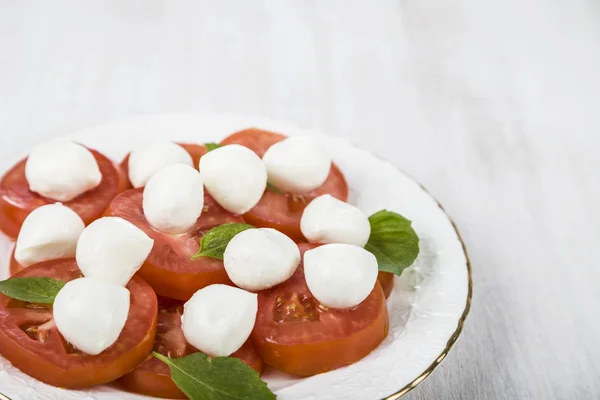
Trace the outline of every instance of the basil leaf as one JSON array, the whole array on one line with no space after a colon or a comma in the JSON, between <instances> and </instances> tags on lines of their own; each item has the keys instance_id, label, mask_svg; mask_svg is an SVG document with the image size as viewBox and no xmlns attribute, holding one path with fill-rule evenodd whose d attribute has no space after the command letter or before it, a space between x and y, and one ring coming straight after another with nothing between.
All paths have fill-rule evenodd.
<instances>
[{"instance_id":1,"label":"basil leaf","mask_svg":"<svg viewBox=\"0 0 600 400\"><path fill-rule=\"evenodd\" d=\"M171 371L171 378L179 388L192 400L231 400L244 399L269 400L277 398L268 388L265 382L261 380L257 372L237 358L225 357L215 357L211 358L200 352L194 353L185 357L172 359L153 351L154 356L168 365Z\"/></svg>"},{"instance_id":2,"label":"basil leaf","mask_svg":"<svg viewBox=\"0 0 600 400\"><path fill-rule=\"evenodd\" d=\"M26 277L24 278L14 278L0 281L0 293L12 298L23 301L33 303L48 304L52 304L56 296L65 284L65 282L47 277Z\"/></svg>"},{"instance_id":3,"label":"basil leaf","mask_svg":"<svg viewBox=\"0 0 600 400\"><path fill-rule=\"evenodd\" d=\"M211 142L207 142L209 143L205 143L204 145L207 151L208 152L209 152L220 147L222 147L223 146L217 143Z\"/></svg>"},{"instance_id":4,"label":"basil leaf","mask_svg":"<svg viewBox=\"0 0 600 400\"><path fill-rule=\"evenodd\" d=\"M198 252L190 258L194 260L200 257L207 257L216 258L222 260L225 249L230 240L237 234L248 229L254 228L254 226L240 223L227 223L210 229L203 237L200 242L200 248Z\"/></svg>"},{"instance_id":5,"label":"basil leaf","mask_svg":"<svg viewBox=\"0 0 600 400\"><path fill-rule=\"evenodd\" d=\"M266 190L267 190L271 191L277 194L283 194L285 193L272 184L268 182L267 181Z\"/></svg>"},{"instance_id":6,"label":"basil leaf","mask_svg":"<svg viewBox=\"0 0 600 400\"><path fill-rule=\"evenodd\" d=\"M387 210L380 210L369 217L369 221L371 226L371 233L365 248L376 256L380 271L390 272L400 276L404 270L411 265L419 254L419 239L412 227L412 222L398 214Z\"/></svg>"}]
</instances>

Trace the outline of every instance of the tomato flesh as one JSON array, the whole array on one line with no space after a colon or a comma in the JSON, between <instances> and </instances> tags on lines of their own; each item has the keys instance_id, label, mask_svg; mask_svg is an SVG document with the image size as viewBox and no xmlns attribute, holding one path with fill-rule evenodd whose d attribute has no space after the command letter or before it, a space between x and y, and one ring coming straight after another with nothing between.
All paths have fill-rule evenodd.
<instances>
[{"instance_id":1,"label":"tomato flesh","mask_svg":"<svg viewBox=\"0 0 600 400\"><path fill-rule=\"evenodd\" d=\"M393 289L394 283L394 274L388 272L380 271L378 274L378 280L383 290L385 296L387 299L390 295Z\"/></svg>"},{"instance_id":2,"label":"tomato flesh","mask_svg":"<svg viewBox=\"0 0 600 400\"><path fill-rule=\"evenodd\" d=\"M150 396L167 398L186 399L185 395L175 384L171 378L169 367L163 362L151 356L131 372L122 377L119 382L126 390ZM179 358L199 351L186 342L181 326L181 316L183 312L183 302L159 297L159 311L154 350L171 358ZM241 348L230 356L239 359L260 373L263 369L263 364L251 343L247 341Z\"/></svg>"},{"instance_id":3,"label":"tomato flesh","mask_svg":"<svg viewBox=\"0 0 600 400\"><path fill-rule=\"evenodd\" d=\"M388 334L389 325L387 309L383 292L378 281L368 297L357 307L347 310L339 310L328 308L322 305L311 295L304 278L303 266L301 264L292 277L287 281L273 288L259 292L258 296L259 308L256 322L251 338L262 360L266 363L280 370L294 375L309 376L333 370L356 362L368 354L379 345ZM301 253L319 245L311 244L299 244Z\"/></svg>"},{"instance_id":4,"label":"tomato flesh","mask_svg":"<svg viewBox=\"0 0 600 400\"><path fill-rule=\"evenodd\" d=\"M117 341L107 349L98 355L94 356L82 353L65 340L54 325L51 306L28 303L16 300L0 294L0 354L22 371L38 380L55 386L73 389L88 387L113 381L128 372L144 360L152 350L156 328L157 316L157 300L154 291L142 278L134 276L127 286L131 294L131 302L127 321ZM18 273L15 277L47 277L68 281L82 276L74 259L63 259L35 264Z\"/></svg>"},{"instance_id":5,"label":"tomato flesh","mask_svg":"<svg viewBox=\"0 0 600 400\"><path fill-rule=\"evenodd\" d=\"M243 216L249 224L260 227L268 227L276 229L298 242L305 241L300 229L300 220L305 207L314 198L324 194L329 194L343 201L347 201L348 195L348 186L342 173L336 165L332 164L328 178L322 186L308 193L300 195L292 193L277 193L267 189L259 203ZM220 144L238 144L248 147L261 157L270 146L286 138L284 135L253 128L234 133L223 140Z\"/></svg>"},{"instance_id":6,"label":"tomato flesh","mask_svg":"<svg viewBox=\"0 0 600 400\"><path fill-rule=\"evenodd\" d=\"M25 167L27 159L23 159L4 175L0 182L0 230L11 238L16 239L22 223L30 212L41 206L57 202L42 196L30 190L25 175ZM86 226L101 216L115 196L120 192L126 189L127 183L124 173L107 158L99 152L90 149L96 160L102 175L102 180L98 186L63 204L74 210L83 220Z\"/></svg>"},{"instance_id":7,"label":"tomato flesh","mask_svg":"<svg viewBox=\"0 0 600 400\"><path fill-rule=\"evenodd\" d=\"M206 153L206 148L202 145L196 144L176 143L185 149L189 153L192 158L193 162L193 167L197 169L199 164L200 157ZM123 171L127 181L128 189L132 187L128 177L128 165L130 154L127 154L121 162L120 165L121 170Z\"/></svg>"},{"instance_id":8,"label":"tomato flesh","mask_svg":"<svg viewBox=\"0 0 600 400\"><path fill-rule=\"evenodd\" d=\"M219 283L231 285L222 261L214 258L204 257L193 260L190 257L199 251L199 241L206 232L216 226L227 223L244 223L243 218L230 213L218 205L209 194L205 191L204 204L204 211L191 230L184 234L172 235L161 233L151 227L144 215L142 207L142 188L126 190L116 197L111 204L109 210L110 215L124 218L141 229L154 240L154 246L146 261L138 272L155 290L161 296L183 300L187 300L198 290L209 285Z\"/></svg>"}]
</instances>

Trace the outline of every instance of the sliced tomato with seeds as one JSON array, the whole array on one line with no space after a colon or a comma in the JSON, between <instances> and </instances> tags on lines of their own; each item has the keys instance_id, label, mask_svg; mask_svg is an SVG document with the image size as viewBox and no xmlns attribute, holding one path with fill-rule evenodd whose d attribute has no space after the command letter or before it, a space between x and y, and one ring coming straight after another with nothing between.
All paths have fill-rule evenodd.
<instances>
[{"instance_id":1,"label":"sliced tomato with seeds","mask_svg":"<svg viewBox=\"0 0 600 400\"><path fill-rule=\"evenodd\" d=\"M31 191L25 176L26 158L19 162L0 179L0 230L13 239L16 238L23 222L29 213L38 207L57 202ZM101 217L113 198L120 192L127 188L128 182L123 171L105 156L94 150L90 149L96 160L102 175L102 180L98 186L63 204L74 210L83 220L86 225Z\"/></svg>"},{"instance_id":2,"label":"sliced tomato with seeds","mask_svg":"<svg viewBox=\"0 0 600 400\"><path fill-rule=\"evenodd\" d=\"M187 300L198 290L209 285L219 283L232 285L224 268L222 261L214 258L202 257L194 260L190 258L199 251L199 242L205 233L212 228L227 223L244 223L243 218L228 212L216 203L214 199L205 191L204 209L200 217L189 232L182 234L174 235L162 233L154 229L145 218L142 207L142 188L127 190L117 196L110 205L109 214L126 219L141 229L154 240L154 246L147 259L138 272L155 290L161 296L183 300Z\"/></svg>"},{"instance_id":3,"label":"sliced tomato with seeds","mask_svg":"<svg viewBox=\"0 0 600 400\"><path fill-rule=\"evenodd\" d=\"M287 281L270 289L258 292L259 307L255 327L250 337L262 360L266 363L282 371L299 376L309 376L333 370L356 362L364 357L379 345L388 334L389 324L387 308L383 292L378 281L368 297L357 307L347 310L332 309L319 304L309 291L304 278L303 266L301 264L292 277ZM301 253L318 246L314 244L299 244Z\"/></svg>"},{"instance_id":4,"label":"sliced tomato with seeds","mask_svg":"<svg viewBox=\"0 0 600 400\"><path fill-rule=\"evenodd\" d=\"M54 324L51 306L22 302L0 294L0 354L23 372L41 381L55 386L73 389L88 387L113 381L131 370L147 358L153 347L157 317L157 299L153 290L142 278L134 276L126 287L131 293L130 310L124 327L115 343L100 354L93 356L82 353L64 339ZM82 276L74 259L63 259L35 264L18 273L14 278L31 277L48 277L65 281L69 281Z\"/></svg>"},{"instance_id":5,"label":"sliced tomato with seeds","mask_svg":"<svg viewBox=\"0 0 600 400\"><path fill-rule=\"evenodd\" d=\"M126 390L150 396L167 398L184 399L188 398L180 391L171 378L170 369L165 363L151 356L132 371L121 378L119 382ZM186 342L181 327L181 318L183 311L183 302L165 298L159 298L159 307L158 322L154 350L170 358L179 358L199 351ZM230 356L240 359L259 373L263 371L263 364L249 340L244 345Z\"/></svg>"},{"instance_id":6,"label":"sliced tomato with seeds","mask_svg":"<svg viewBox=\"0 0 600 400\"><path fill-rule=\"evenodd\" d=\"M197 169L199 164L200 157L206 153L206 149L204 145L194 144L176 143L185 149L189 153L192 158L193 162L193 167ZM120 167L124 174L127 180L128 188L132 188L131 184L128 177L128 165L130 153L128 153L120 163Z\"/></svg>"},{"instance_id":7,"label":"sliced tomato with seeds","mask_svg":"<svg viewBox=\"0 0 600 400\"><path fill-rule=\"evenodd\" d=\"M305 241L300 229L300 220L305 207L314 198L324 194L329 194L343 201L347 201L348 195L348 186L342 173L336 165L332 164L328 178L322 186L306 194L280 193L267 189L257 205L244 215L244 219L250 224L260 227L268 227L276 229L298 242ZM284 135L252 128L232 134L224 139L220 144L238 144L248 147L261 157L270 146L286 138Z\"/></svg>"}]
</instances>

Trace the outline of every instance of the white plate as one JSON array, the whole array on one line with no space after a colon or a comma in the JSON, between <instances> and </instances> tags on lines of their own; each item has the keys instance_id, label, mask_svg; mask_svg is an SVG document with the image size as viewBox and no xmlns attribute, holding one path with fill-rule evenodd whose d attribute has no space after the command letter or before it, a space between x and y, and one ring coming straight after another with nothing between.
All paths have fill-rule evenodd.
<instances>
[{"instance_id":1,"label":"white plate","mask_svg":"<svg viewBox=\"0 0 600 400\"><path fill-rule=\"evenodd\" d=\"M420 239L421 252L413 266L396 279L394 291L388 302L390 321L390 333L383 343L367 357L355 364L335 371L304 379L297 379L270 372L263 376L280 400L319 399L324 400L398 398L422 381L443 359L458 336L469 309L471 294L470 266L460 238L451 221L438 204L421 186L391 164L349 143L344 138L325 136L318 132L302 130L294 125L262 118L253 118L225 115L200 116L196 115L150 115L89 128L75 133L69 137L98 150L115 160L120 160L133 146L159 138L192 143L216 142L232 132L248 127L255 127L291 135L318 135L346 176L350 189L350 202L369 214L384 208L395 211L412 220ZM112 386L104 386L82 391L70 391L46 385L22 373L0 357L0 391L12 399L115 399L139 399L148 397L122 392ZM13 244L0 234L0 279L7 277L8 262ZM25 154L21 154L1 166L3 172Z\"/></svg>"}]
</instances>

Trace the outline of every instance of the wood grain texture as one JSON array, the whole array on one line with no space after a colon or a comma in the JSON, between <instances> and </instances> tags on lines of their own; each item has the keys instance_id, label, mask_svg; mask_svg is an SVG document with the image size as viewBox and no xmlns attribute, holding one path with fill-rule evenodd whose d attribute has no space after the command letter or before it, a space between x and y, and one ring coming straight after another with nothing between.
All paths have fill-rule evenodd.
<instances>
[{"instance_id":1,"label":"wood grain texture","mask_svg":"<svg viewBox=\"0 0 600 400\"><path fill-rule=\"evenodd\" d=\"M467 244L473 262L475 291L472 310L461 339L439 369L406 399L594 399L600 397L600 267L600 156L600 3L593 1L376 0L157 1L18 1L0 0L0 157L77 128L135 114L159 112L232 112L288 119L303 126L346 137L394 162L422 182L453 216Z\"/></svg>"}]
</instances>

